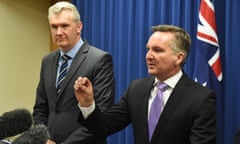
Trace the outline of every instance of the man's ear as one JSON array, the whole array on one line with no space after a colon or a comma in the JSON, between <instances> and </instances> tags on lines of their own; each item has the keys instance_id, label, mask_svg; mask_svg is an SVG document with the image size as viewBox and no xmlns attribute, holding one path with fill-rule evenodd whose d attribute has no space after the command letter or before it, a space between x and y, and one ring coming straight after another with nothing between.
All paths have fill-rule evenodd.
<instances>
[{"instance_id":1,"label":"man's ear","mask_svg":"<svg viewBox=\"0 0 240 144\"><path fill-rule=\"evenodd\" d=\"M80 34L81 34L81 33L83 26L82 22L78 22L77 25L77 33Z\"/></svg>"},{"instance_id":2,"label":"man's ear","mask_svg":"<svg viewBox=\"0 0 240 144\"><path fill-rule=\"evenodd\" d=\"M176 62L175 60L175 65L181 65L183 63L185 56L186 55L182 52L178 52Z\"/></svg>"}]
</instances>

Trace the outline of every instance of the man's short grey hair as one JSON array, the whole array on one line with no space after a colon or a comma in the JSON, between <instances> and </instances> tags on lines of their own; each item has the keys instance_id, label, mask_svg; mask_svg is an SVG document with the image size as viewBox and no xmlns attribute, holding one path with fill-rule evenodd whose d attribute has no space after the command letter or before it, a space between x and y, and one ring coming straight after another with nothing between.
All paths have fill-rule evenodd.
<instances>
[{"instance_id":1,"label":"man's short grey hair","mask_svg":"<svg viewBox=\"0 0 240 144\"><path fill-rule=\"evenodd\" d=\"M64 10L68 10L72 11L73 20L76 22L80 22L81 21L80 17L80 13L79 13L77 8L76 7L76 6L69 2L62 1L55 3L55 4L50 7L49 6L48 13L48 20L51 14L57 15L59 14Z\"/></svg>"}]
</instances>

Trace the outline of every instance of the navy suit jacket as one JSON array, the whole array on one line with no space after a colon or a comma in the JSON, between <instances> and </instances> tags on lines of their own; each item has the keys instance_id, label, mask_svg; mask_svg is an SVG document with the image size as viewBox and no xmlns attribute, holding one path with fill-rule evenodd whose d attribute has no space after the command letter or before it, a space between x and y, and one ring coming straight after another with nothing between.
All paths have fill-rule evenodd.
<instances>
[{"instance_id":1,"label":"navy suit jacket","mask_svg":"<svg viewBox=\"0 0 240 144\"><path fill-rule=\"evenodd\" d=\"M191 80L184 73L170 96L158 122L156 129L150 142L149 143L148 130L148 102L150 94L154 81L154 77L150 77L133 81L121 99L120 102L104 113L100 113L98 106L95 110L85 121L81 113L79 117L79 122L83 124L90 129L103 135L103 136L107 136L120 130L121 130L131 123L132 123L134 135L134 143L137 144L199 144L215 144L216 140L216 114L215 110L216 100L216 95L212 90L205 88Z\"/></svg>"},{"instance_id":2,"label":"navy suit jacket","mask_svg":"<svg viewBox=\"0 0 240 144\"><path fill-rule=\"evenodd\" d=\"M78 107L78 103L74 93L74 89L73 86L76 79L80 76L88 77L93 83L96 103L102 111L106 110L108 108L113 105L114 101L115 80L113 71L112 58L110 54L94 47L90 45L85 41L76 55L73 59L59 96L57 96L56 89L56 85L57 65L60 52L59 50L52 52L43 58L41 67L40 80L37 89L37 93L36 102L34 106L34 110L33 114L34 120L36 124L42 123L48 126L52 139L59 144L63 142L65 144L73 144L77 143L86 144L95 144L93 143L101 144L103 140L97 136L93 136L87 129L80 125L77 121L80 111Z\"/></svg>"}]
</instances>

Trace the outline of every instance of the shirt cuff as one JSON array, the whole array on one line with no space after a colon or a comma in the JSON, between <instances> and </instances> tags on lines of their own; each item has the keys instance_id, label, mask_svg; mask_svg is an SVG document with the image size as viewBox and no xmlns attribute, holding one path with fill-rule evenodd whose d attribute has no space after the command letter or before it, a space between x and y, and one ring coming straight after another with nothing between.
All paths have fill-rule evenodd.
<instances>
[{"instance_id":1,"label":"shirt cuff","mask_svg":"<svg viewBox=\"0 0 240 144\"><path fill-rule=\"evenodd\" d=\"M87 119L90 114L95 110L95 102L94 100L93 104L88 107L81 107L79 103L78 102L78 106L80 109L85 120L86 119Z\"/></svg>"}]
</instances>

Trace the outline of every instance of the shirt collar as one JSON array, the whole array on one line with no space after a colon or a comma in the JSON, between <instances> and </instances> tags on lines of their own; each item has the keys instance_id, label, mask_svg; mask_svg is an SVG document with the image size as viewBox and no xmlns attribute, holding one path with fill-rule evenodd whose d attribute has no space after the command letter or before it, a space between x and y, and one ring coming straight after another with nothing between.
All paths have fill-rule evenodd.
<instances>
[{"instance_id":1,"label":"shirt collar","mask_svg":"<svg viewBox=\"0 0 240 144\"><path fill-rule=\"evenodd\" d=\"M174 88L175 87L177 83L180 79L183 74L182 70L180 70L180 71L171 77L167 79L164 81L162 82L168 85L169 87ZM154 84L152 85L156 86L158 81L159 81L155 76Z\"/></svg>"},{"instance_id":2,"label":"shirt collar","mask_svg":"<svg viewBox=\"0 0 240 144\"><path fill-rule=\"evenodd\" d=\"M80 39L76 45L65 54L69 56L73 59L81 47L83 43L83 41L80 37ZM60 56L64 55L64 53L60 48Z\"/></svg>"}]
</instances>

